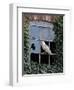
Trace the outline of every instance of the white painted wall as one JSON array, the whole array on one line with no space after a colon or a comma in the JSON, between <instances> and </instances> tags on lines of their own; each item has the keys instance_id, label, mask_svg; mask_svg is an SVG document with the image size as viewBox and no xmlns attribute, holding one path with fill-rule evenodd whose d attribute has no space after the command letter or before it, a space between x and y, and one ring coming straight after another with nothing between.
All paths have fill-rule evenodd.
<instances>
[{"instance_id":1,"label":"white painted wall","mask_svg":"<svg viewBox=\"0 0 74 90\"><path fill-rule=\"evenodd\" d=\"M73 85L74 81L74 50L73 52L74 48L74 28L73 30L74 26L73 28L74 20L73 22L74 18L74 4L73 0L0 0L0 90L4 90L2 89L7 90L5 89L9 90L13 89L15 90L19 89L18 90L20 89L25 90L43 90L41 89L46 90L44 89L51 90L74 90L74 83ZM17 88L19 87L13 87L13 88L9 86L9 5L10 3L14 3L16 2L18 3L21 2L28 4L28 5L31 4L34 6L36 5L39 6L44 6L48 7L49 5L52 6L50 5L58 6L62 6L67 7L65 6L72 8L71 21L72 19L71 23L70 38L71 38L70 42L70 46L69 49L71 53L70 54L70 61L71 61L70 63L72 66L73 67L71 71L70 70L72 79L71 81L73 82L67 83L68 82L61 83L63 82L57 83L56 83L54 79L54 83L50 83L46 82L45 84L31 85L27 85L21 88L22 87ZM37 81L36 79L35 81ZM57 79L58 81L58 78Z\"/></svg>"}]
</instances>

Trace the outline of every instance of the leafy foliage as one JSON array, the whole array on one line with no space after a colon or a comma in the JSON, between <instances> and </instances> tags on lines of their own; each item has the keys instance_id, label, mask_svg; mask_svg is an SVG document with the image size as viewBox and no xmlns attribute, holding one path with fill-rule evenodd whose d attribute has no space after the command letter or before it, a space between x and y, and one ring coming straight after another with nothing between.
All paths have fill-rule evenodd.
<instances>
[{"instance_id":1,"label":"leafy foliage","mask_svg":"<svg viewBox=\"0 0 74 90\"><path fill-rule=\"evenodd\" d=\"M23 74L40 74L53 73L61 73L62 71L62 66L58 66L57 64L51 65L52 66L45 64L40 64L40 66L37 62L31 61L31 70L28 65L29 64L24 64L24 71L25 73ZM58 68L59 67L61 68Z\"/></svg>"},{"instance_id":2,"label":"leafy foliage","mask_svg":"<svg viewBox=\"0 0 74 90\"><path fill-rule=\"evenodd\" d=\"M56 36L54 42L55 40L56 46L56 51L55 64L57 65L57 69L59 69L58 73L59 72L63 72L63 16L58 16L55 18L54 29Z\"/></svg>"},{"instance_id":3,"label":"leafy foliage","mask_svg":"<svg viewBox=\"0 0 74 90\"><path fill-rule=\"evenodd\" d=\"M28 62L29 58L29 17L25 16L24 23L24 58L25 62Z\"/></svg>"}]
</instances>

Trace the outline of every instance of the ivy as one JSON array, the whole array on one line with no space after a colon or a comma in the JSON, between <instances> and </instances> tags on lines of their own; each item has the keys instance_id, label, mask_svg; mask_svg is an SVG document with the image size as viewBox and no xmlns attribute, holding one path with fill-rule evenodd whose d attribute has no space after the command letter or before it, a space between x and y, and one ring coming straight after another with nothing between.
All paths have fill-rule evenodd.
<instances>
[{"instance_id":1,"label":"ivy","mask_svg":"<svg viewBox=\"0 0 74 90\"><path fill-rule=\"evenodd\" d=\"M24 62L28 62L29 60L29 17L25 16L24 23Z\"/></svg>"},{"instance_id":2,"label":"ivy","mask_svg":"<svg viewBox=\"0 0 74 90\"><path fill-rule=\"evenodd\" d=\"M55 20L54 26L54 30L56 35L55 40L54 40L56 44L56 54L57 54L55 58L55 63L57 66L57 71L59 69L58 73L59 72L63 72L63 16L58 16Z\"/></svg>"}]
</instances>

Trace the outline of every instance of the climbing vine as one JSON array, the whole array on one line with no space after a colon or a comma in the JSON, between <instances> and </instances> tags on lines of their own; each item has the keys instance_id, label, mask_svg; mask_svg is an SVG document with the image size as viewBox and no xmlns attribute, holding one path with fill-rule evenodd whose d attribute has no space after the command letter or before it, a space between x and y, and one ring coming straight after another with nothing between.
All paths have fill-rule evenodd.
<instances>
[{"instance_id":1,"label":"climbing vine","mask_svg":"<svg viewBox=\"0 0 74 90\"><path fill-rule=\"evenodd\" d=\"M55 40L54 40L56 44L56 52L55 50L56 54L55 59L55 63L57 66L57 72L63 72L63 16L58 16L55 18L54 29L55 33L56 37L55 35Z\"/></svg>"},{"instance_id":2,"label":"climbing vine","mask_svg":"<svg viewBox=\"0 0 74 90\"><path fill-rule=\"evenodd\" d=\"M27 62L29 58L29 17L25 16L24 21L24 58L25 62Z\"/></svg>"}]
</instances>

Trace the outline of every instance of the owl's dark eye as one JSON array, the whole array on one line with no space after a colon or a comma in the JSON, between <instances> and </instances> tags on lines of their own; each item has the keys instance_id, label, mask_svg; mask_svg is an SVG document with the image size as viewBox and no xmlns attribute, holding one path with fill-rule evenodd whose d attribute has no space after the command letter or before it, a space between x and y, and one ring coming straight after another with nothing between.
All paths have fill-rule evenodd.
<instances>
[{"instance_id":1,"label":"owl's dark eye","mask_svg":"<svg viewBox=\"0 0 74 90\"><path fill-rule=\"evenodd\" d=\"M35 49L36 48L34 43L32 43L31 47L34 51Z\"/></svg>"}]
</instances>

